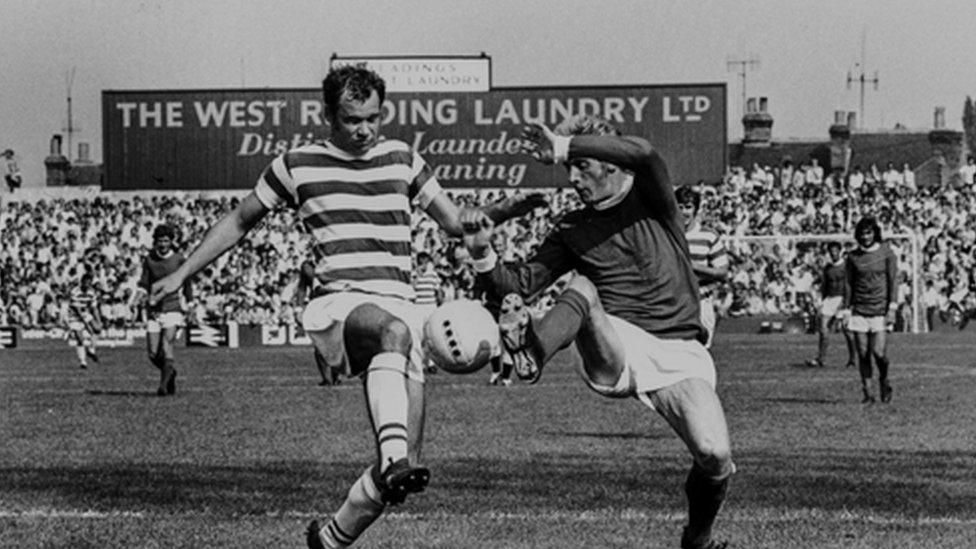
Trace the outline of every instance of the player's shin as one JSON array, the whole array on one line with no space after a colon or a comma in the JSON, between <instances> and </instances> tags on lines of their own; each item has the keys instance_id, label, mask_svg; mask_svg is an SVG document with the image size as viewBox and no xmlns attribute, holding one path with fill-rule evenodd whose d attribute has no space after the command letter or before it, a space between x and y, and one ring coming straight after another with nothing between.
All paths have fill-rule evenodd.
<instances>
[{"instance_id":1,"label":"player's shin","mask_svg":"<svg viewBox=\"0 0 976 549\"><path fill-rule=\"evenodd\" d=\"M712 528L717 514L726 498L731 475L731 470L720 478L716 478L696 463L692 467L685 484L685 490L688 500L688 523L683 532L681 543L682 548L691 548L704 547L711 540Z\"/></svg>"},{"instance_id":2,"label":"player's shin","mask_svg":"<svg viewBox=\"0 0 976 549\"><path fill-rule=\"evenodd\" d=\"M363 473L350 489L344 502L328 524L321 528L320 532L311 532L309 536L316 534L323 547L330 549L338 549L348 547L353 544L364 531L381 515L385 507L379 490L372 479L373 475L371 468Z\"/></svg>"},{"instance_id":3,"label":"player's shin","mask_svg":"<svg viewBox=\"0 0 976 549\"><path fill-rule=\"evenodd\" d=\"M407 357L399 353L385 352L375 355L369 365L365 379L366 396L375 432L381 472L392 463L407 457L408 447L407 425L409 409L409 403L406 380Z\"/></svg>"}]
</instances>

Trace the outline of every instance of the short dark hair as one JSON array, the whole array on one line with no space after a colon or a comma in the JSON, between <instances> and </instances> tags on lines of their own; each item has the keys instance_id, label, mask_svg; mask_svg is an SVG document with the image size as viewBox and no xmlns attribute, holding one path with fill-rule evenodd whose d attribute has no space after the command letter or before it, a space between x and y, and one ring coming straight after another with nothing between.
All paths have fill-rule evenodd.
<instances>
[{"instance_id":1,"label":"short dark hair","mask_svg":"<svg viewBox=\"0 0 976 549\"><path fill-rule=\"evenodd\" d=\"M835 249L839 250L842 249L842 245L840 242L836 241L832 241L827 244L827 247L828 251L831 250Z\"/></svg>"},{"instance_id":2,"label":"short dark hair","mask_svg":"<svg viewBox=\"0 0 976 549\"><path fill-rule=\"evenodd\" d=\"M696 211L700 208L701 202L701 193L692 185L683 185L676 190L675 195L678 204L687 204L691 203Z\"/></svg>"},{"instance_id":3,"label":"short dark hair","mask_svg":"<svg viewBox=\"0 0 976 549\"><path fill-rule=\"evenodd\" d=\"M335 114L338 109L339 102L345 94L349 94L350 98L357 101L364 101L369 98L373 91L376 91L381 105L385 98L385 82L377 73L369 69L363 63L353 65L344 65L331 69L322 84L324 103L330 114Z\"/></svg>"},{"instance_id":4,"label":"short dark hair","mask_svg":"<svg viewBox=\"0 0 976 549\"><path fill-rule=\"evenodd\" d=\"M856 235L866 229L870 229L874 231L875 239L876 244L882 242L881 227L875 218L871 216L864 216L856 223L854 234Z\"/></svg>"},{"instance_id":5,"label":"short dark hair","mask_svg":"<svg viewBox=\"0 0 976 549\"><path fill-rule=\"evenodd\" d=\"M168 224L161 224L157 225L153 232L153 239L166 238L170 238L171 240L175 240L175 231L173 227Z\"/></svg>"}]
</instances>

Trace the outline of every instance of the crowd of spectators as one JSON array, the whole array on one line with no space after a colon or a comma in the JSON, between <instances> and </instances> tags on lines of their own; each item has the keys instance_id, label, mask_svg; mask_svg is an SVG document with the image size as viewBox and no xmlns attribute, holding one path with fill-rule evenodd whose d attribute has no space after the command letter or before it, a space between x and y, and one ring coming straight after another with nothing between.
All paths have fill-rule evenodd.
<instances>
[{"instance_id":1,"label":"crowd of spectators","mask_svg":"<svg viewBox=\"0 0 976 549\"><path fill-rule=\"evenodd\" d=\"M790 237L803 234L849 234L860 216L874 215L886 234L914 235L920 244L920 286L928 289L922 306L947 306L976 296L976 201L971 172L962 185L918 189L909 167L854 167L848 175L826 173L813 161L795 167L788 162L776 167L734 168L717 184L698 183L703 191L704 226L726 237L732 276L719 292L719 313L726 316L792 314L804 309L815 298L824 255L820 243ZM104 195L89 198L10 202L0 206L0 323L42 328L60 325L69 291L85 273L91 275L100 297L101 314L108 325L122 327L142 324L144 300L138 285L142 259L149 250L153 227L164 222L176 227L183 250L191 251L211 224L236 205L238 197L183 194L170 196ZM236 247L194 278L192 302L187 304L190 322L294 323L297 313L293 305L300 265L309 252L309 238L290 210L272 213ZM432 220L420 213L414 216L413 248L430 254L442 279L445 299L471 295L473 279L463 247L443 234ZM538 244L561 213L580 205L572 189L550 191L550 206L499 227L494 243L502 260L522 258ZM900 238L890 241L900 263L901 300L911 304L911 239ZM459 205L486 204L514 192L509 190L451 191ZM738 238L758 235L777 237L759 241Z\"/></svg>"}]
</instances>

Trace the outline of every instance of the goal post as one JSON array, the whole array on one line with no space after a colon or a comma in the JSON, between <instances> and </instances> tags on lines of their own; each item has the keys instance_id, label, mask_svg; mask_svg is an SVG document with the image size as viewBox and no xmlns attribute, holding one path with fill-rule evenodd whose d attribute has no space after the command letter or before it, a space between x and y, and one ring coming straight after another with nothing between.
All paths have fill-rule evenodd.
<instances>
[{"instance_id":1,"label":"goal post","mask_svg":"<svg viewBox=\"0 0 976 549\"><path fill-rule=\"evenodd\" d=\"M775 245L792 252L804 244L814 245L828 242L855 243L854 237L850 234L841 233L821 234L775 235L724 236L723 240L727 249L734 256L739 252L754 253L757 246L771 248ZM916 234L907 233L890 233L883 236L883 240L898 247L901 254L895 253L900 265L905 258L908 268L901 268L901 272L907 272L911 289L911 321L910 326L912 333L919 333L923 311L920 310L920 277L922 272L920 239Z\"/></svg>"}]
</instances>

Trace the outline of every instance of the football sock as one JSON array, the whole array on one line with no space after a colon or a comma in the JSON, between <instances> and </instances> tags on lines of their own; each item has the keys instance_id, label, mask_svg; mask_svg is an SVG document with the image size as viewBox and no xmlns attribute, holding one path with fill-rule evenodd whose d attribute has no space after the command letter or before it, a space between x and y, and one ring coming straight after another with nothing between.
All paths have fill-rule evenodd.
<instances>
[{"instance_id":1,"label":"football sock","mask_svg":"<svg viewBox=\"0 0 976 549\"><path fill-rule=\"evenodd\" d=\"M883 385L887 384L889 367L889 362L887 358L877 358L876 360L877 366L879 383L883 386Z\"/></svg>"},{"instance_id":2,"label":"football sock","mask_svg":"<svg viewBox=\"0 0 976 549\"><path fill-rule=\"evenodd\" d=\"M87 352L85 347L81 345L75 347L77 356L79 360L79 364L83 366L87 366Z\"/></svg>"},{"instance_id":3,"label":"football sock","mask_svg":"<svg viewBox=\"0 0 976 549\"><path fill-rule=\"evenodd\" d=\"M726 497L731 473L719 480L715 479L696 463L692 468L685 483L685 490L688 500L688 524L684 531L682 545L698 546L707 542L711 537L713 523L718 512Z\"/></svg>"},{"instance_id":4,"label":"football sock","mask_svg":"<svg viewBox=\"0 0 976 549\"><path fill-rule=\"evenodd\" d=\"M338 549L347 547L353 544L358 538L382 513L385 507L382 502L380 493L373 480L371 469L367 469L351 487L345 500L330 522L322 529L320 537L328 549Z\"/></svg>"},{"instance_id":5,"label":"football sock","mask_svg":"<svg viewBox=\"0 0 976 549\"><path fill-rule=\"evenodd\" d=\"M859 356L858 364L860 373L862 379L862 383L867 383L867 380L871 379L872 375L872 369L871 358L870 354Z\"/></svg>"},{"instance_id":6,"label":"football sock","mask_svg":"<svg viewBox=\"0 0 976 549\"><path fill-rule=\"evenodd\" d=\"M375 433L381 466L380 473L391 463L407 456L408 445L407 440L408 399L406 381L407 356L393 352L383 352L374 356L368 368L365 381L366 395Z\"/></svg>"},{"instance_id":7,"label":"football sock","mask_svg":"<svg viewBox=\"0 0 976 549\"><path fill-rule=\"evenodd\" d=\"M533 325L534 338L531 343L541 364L546 363L558 351L574 341L581 326L588 316L589 306L587 299L579 292L573 289L568 289L557 297L553 306L540 320Z\"/></svg>"}]
</instances>

